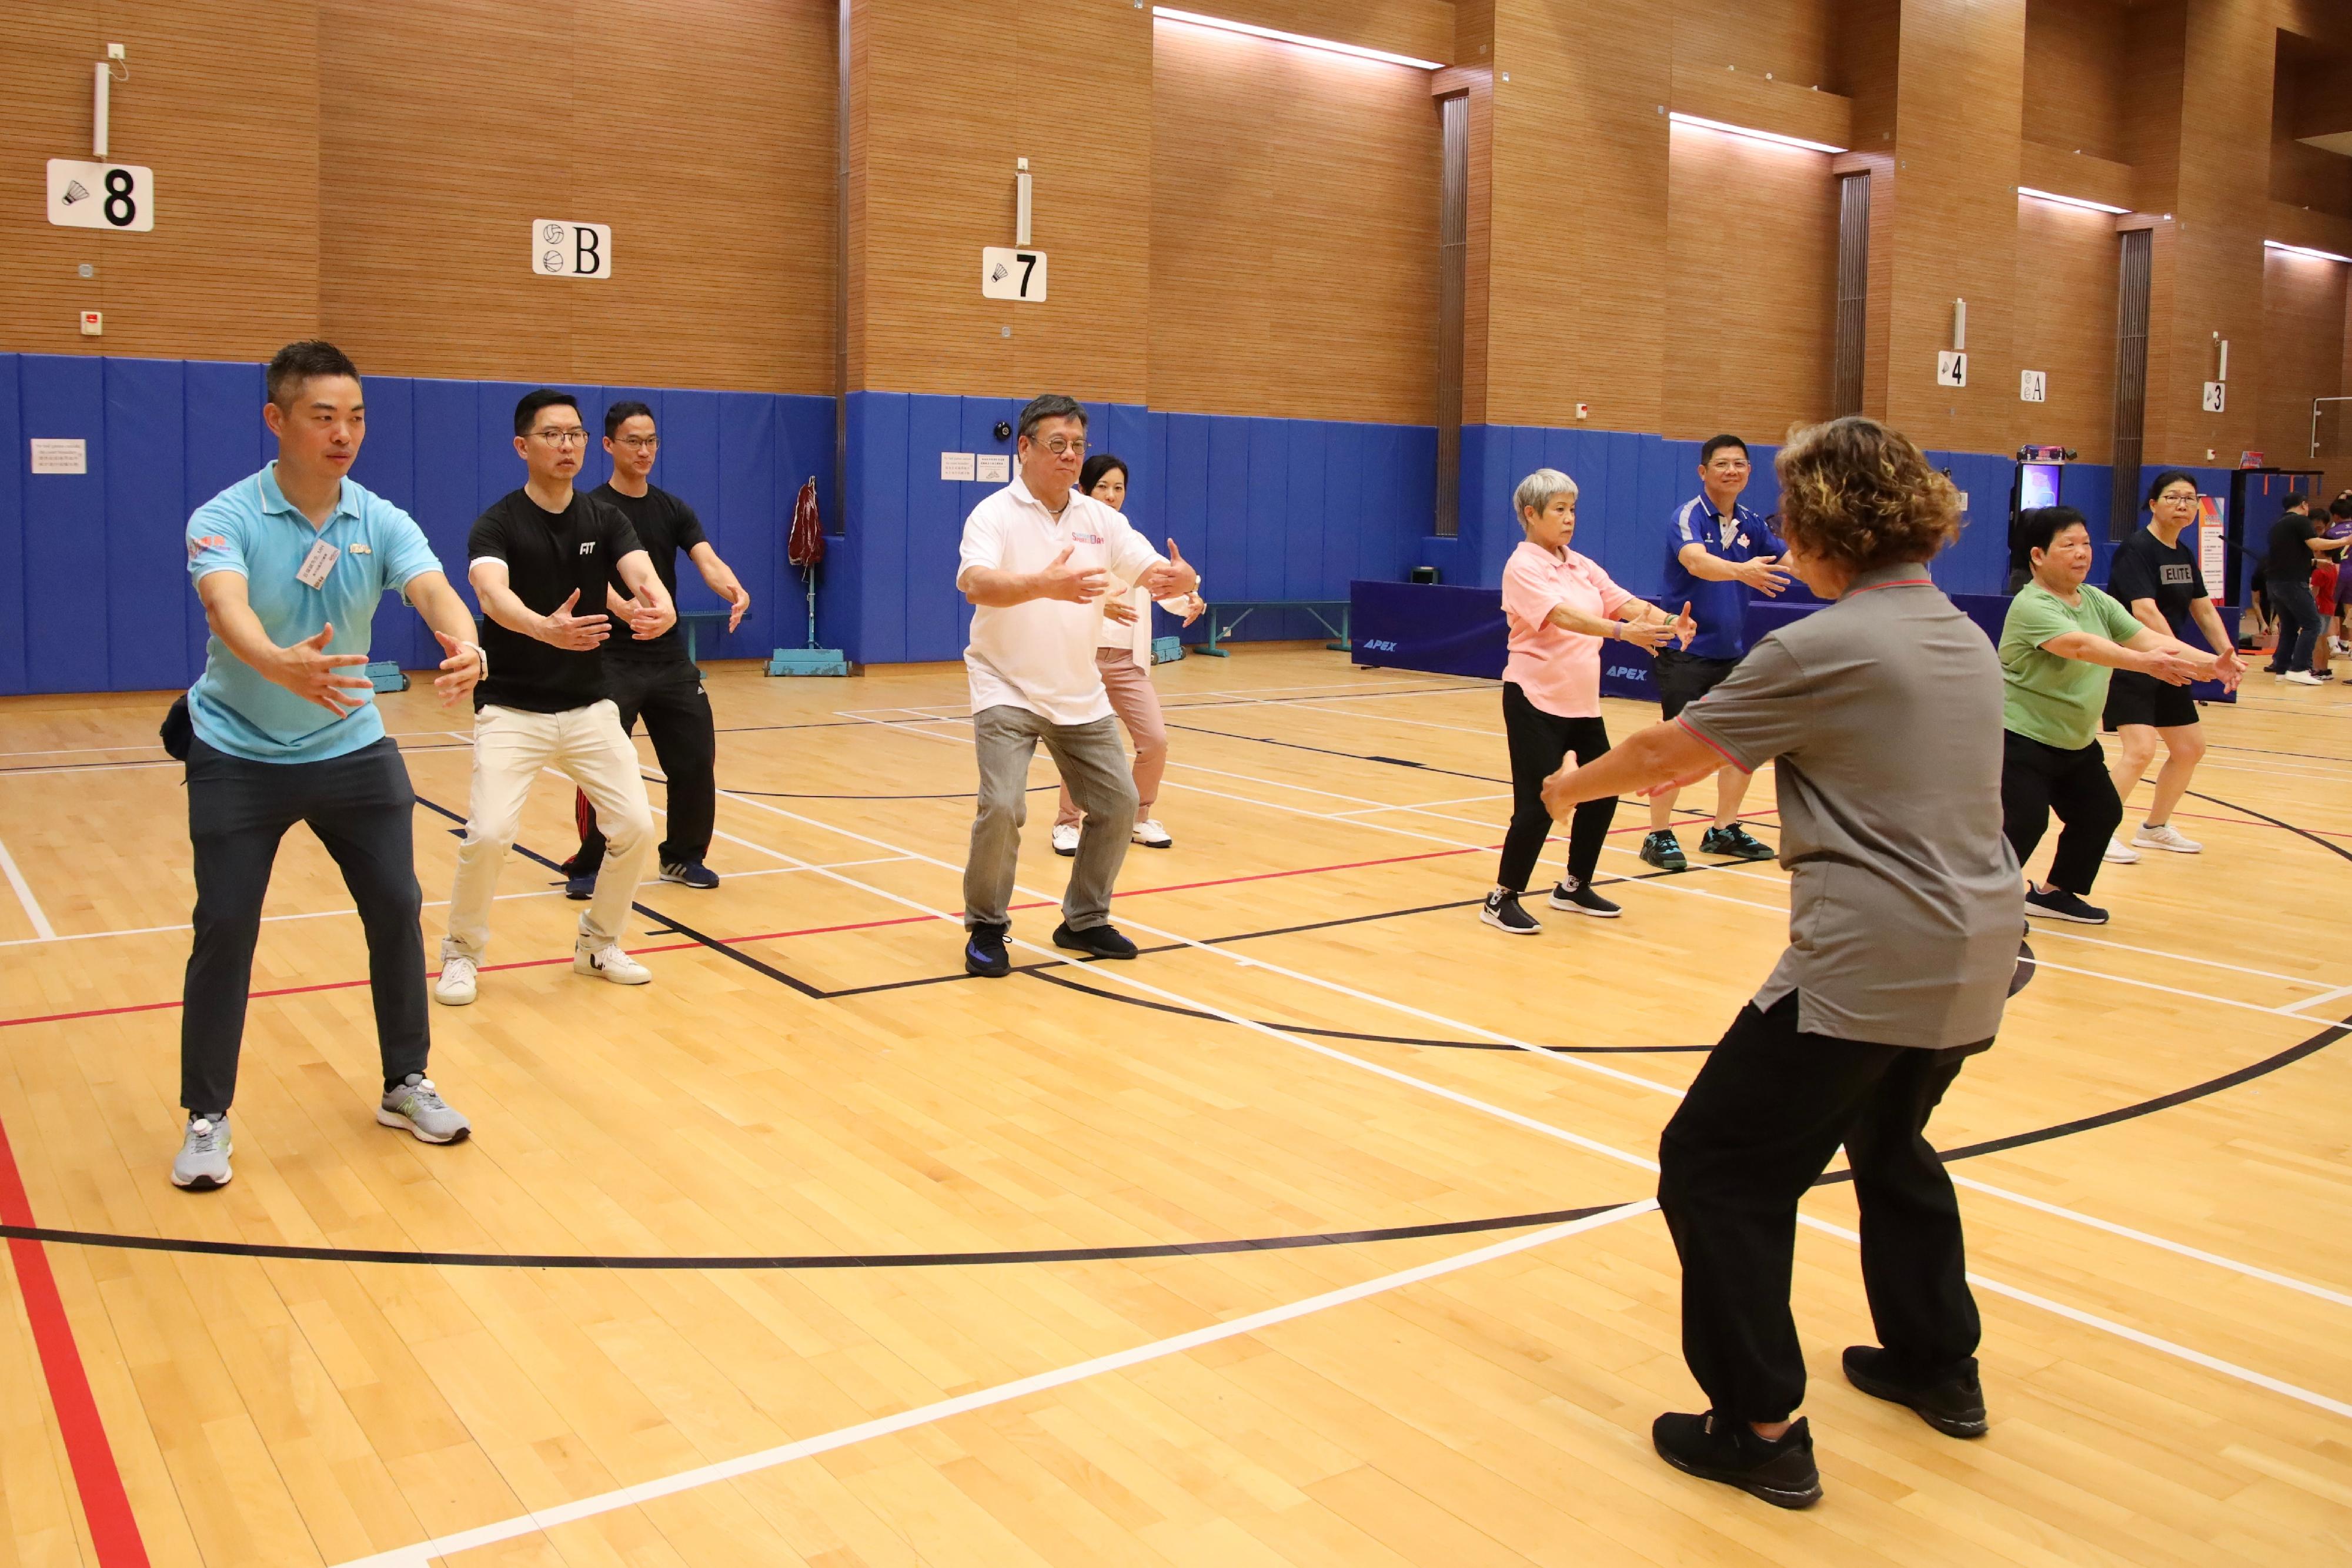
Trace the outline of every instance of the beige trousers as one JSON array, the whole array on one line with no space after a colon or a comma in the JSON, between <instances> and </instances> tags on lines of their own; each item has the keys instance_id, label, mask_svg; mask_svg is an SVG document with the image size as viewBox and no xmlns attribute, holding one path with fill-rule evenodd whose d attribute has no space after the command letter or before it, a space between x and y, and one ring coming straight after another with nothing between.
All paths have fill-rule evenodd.
<instances>
[{"instance_id":1,"label":"beige trousers","mask_svg":"<svg viewBox=\"0 0 2352 1568\"><path fill-rule=\"evenodd\" d=\"M1168 730L1148 669L1137 664L1129 649L1100 646L1097 651L1097 664L1110 706L1129 734L1135 749L1132 775L1138 802L1137 821L1150 820L1167 762ZM1055 826L1076 826L1083 816L1066 781L1061 789Z\"/></svg>"},{"instance_id":2,"label":"beige trousers","mask_svg":"<svg viewBox=\"0 0 2352 1568\"><path fill-rule=\"evenodd\" d=\"M468 821L459 850L442 956L480 962L487 946L489 911L503 861L516 836L523 805L542 768L568 776L590 800L608 843L593 899L579 919L579 936L599 947L621 940L653 835L652 816L636 751L623 730L613 701L604 700L557 714L540 714L486 705L477 715Z\"/></svg>"}]
</instances>

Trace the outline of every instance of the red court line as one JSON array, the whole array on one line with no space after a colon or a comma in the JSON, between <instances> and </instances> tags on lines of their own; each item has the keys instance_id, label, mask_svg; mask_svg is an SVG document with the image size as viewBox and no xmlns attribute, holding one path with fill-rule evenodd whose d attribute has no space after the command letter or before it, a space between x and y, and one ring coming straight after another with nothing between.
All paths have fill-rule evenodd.
<instances>
[{"instance_id":1,"label":"red court line","mask_svg":"<svg viewBox=\"0 0 2352 1568\"><path fill-rule=\"evenodd\" d=\"M95 1402L77 1344L42 1243L12 1237L8 1243L20 1292L100 1568L146 1568L150 1562ZM29 1228L37 1224L4 1126L0 1128L0 1222Z\"/></svg>"}]
</instances>

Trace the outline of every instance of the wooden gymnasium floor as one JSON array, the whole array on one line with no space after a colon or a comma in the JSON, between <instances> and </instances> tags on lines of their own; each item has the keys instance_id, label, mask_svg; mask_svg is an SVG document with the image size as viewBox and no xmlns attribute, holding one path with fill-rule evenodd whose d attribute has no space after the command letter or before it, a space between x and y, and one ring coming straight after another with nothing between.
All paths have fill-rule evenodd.
<instances>
[{"instance_id":1,"label":"wooden gymnasium floor","mask_svg":"<svg viewBox=\"0 0 2352 1568\"><path fill-rule=\"evenodd\" d=\"M951 925L972 787L960 669L926 665L844 681L781 681L720 667L720 890L644 889L654 986L621 990L570 973L571 920L541 859L568 852L571 792L551 777L530 804L478 1006L436 1013L436 1075L479 1131L461 1147L431 1149L372 1123L376 1069L359 930L323 852L299 830L281 857L255 984L228 1190L174 1191L177 999L191 892L179 776L152 748L156 698L40 699L0 707L0 833L21 880L0 902L0 1196L12 1237L0 1333L0 1564L740 1564L2310 1563L2352 1557L2352 1052L2343 908L2352 842L2352 696L2255 682L2242 706L2208 712L2215 747L2180 821L2209 851L2105 870L2106 930L2034 930L2033 969L1996 1051L1966 1071L1935 1128L1958 1162L1985 1316L1990 1436L1959 1444L1842 1383L1838 1348L1870 1336L1843 1186L1809 1198L1795 1286L1827 1500L1794 1515L1670 1471L1649 1450L1651 1417L1696 1398L1677 1352L1676 1270L1646 1165L1679 1086L1783 945L1783 875L1772 866L1622 881L1621 923L1549 915L1539 940L1510 941L1475 922L1506 811L1496 689L1483 683L1359 670L1318 648L1254 646L1159 672L1179 727L1162 811L1177 847L1129 857L1118 914L1148 956L1090 969L1032 945L1009 981L964 979ZM426 692L386 701L420 792L418 863L428 900L446 894L468 760ZM1040 758L1015 937L1048 938L1050 771ZM1603 870L1633 879L1640 815L1627 808ZM1620 737L1650 714L1611 704Z\"/></svg>"}]
</instances>

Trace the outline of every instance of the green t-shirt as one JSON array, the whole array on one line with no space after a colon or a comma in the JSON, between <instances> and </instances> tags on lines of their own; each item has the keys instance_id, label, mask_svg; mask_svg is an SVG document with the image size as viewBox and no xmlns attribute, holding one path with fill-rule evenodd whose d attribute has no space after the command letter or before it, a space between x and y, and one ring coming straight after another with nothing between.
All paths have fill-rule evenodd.
<instances>
[{"instance_id":1,"label":"green t-shirt","mask_svg":"<svg viewBox=\"0 0 2352 1568\"><path fill-rule=\"evenodd\" d=\"M2094 743L2107 692L2111 667L2059 656L2045 650L2042 644L2076 630L2124 644L2147 628L2112 596L2087 582L2079 589L2079 604L2071 607L2036 582L2029 582L2011 601L1997 649L2005 677L2003 715L2005 728L2060 749L2078 750Z\"/></svg>"}]
</instances>

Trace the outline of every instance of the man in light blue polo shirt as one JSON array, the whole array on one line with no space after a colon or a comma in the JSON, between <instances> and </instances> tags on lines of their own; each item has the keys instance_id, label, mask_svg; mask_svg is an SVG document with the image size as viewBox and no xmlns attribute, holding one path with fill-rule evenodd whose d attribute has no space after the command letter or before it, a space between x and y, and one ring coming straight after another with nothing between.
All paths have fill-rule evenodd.
<instances>
[{"instance_id":1,"label":"man in light blue polo shirt","mask_svg":"<svg viewBox=\"0 0 2352 1568\"><path fill-rule=\"evenodd\" d=\"M1726 433L1708 439L1700 451L1701 494L1677 507L1669 523L1662 605L1684 604L1690 609L1700 630L1686 648L1661 647L1654 660L1654 683L1667 722L1729 675L1749 649L1745 621L1750 590L1775 596L1790 580L1785 570L1775 565L1785 547L1765 520L1738 501L1751 477L1749 454L1741 438ZM1702 836L1700 852L1748 860L1771 860L1775 852L1750 835L1738 819L1748 777L1734 768L1717 773L1715 822ZM1671 813L1679 791L1670 786L1651 800L1651 827L1639 853L1643 860L1662 869L1682 871L1688 864L1673 828Z\"/></svg>"},{"instance_id":2,"label":"man in light blue polo shirt","mask_svg":"<svg viewBox=\"0 0 2352 1568\"><path fill-rule=\"evenodd\" d=\"M308 824L340 866L364 930L385 1088L376 1119L430 1143L455 1143L471 1131L425 1077L429 1015L412 840L413 791L396 745L385 733L364 666L373 616L385 591L400 591L425 620L446 654L435 685L445 706L466 695L485 672L471 619L414 520L346 476L364 435L362 389L352 362L329 343L289 344L268 365L264 422L279 441L278 460L197 508L185 529L189 569L212 631L205 670L184 699L192 734L166 738L184 758L197 898L184 995L182 1102L191 1115L172 1179L184 1190L215 1189L231 1180L228 1124L262 904L280 840L297 821Z\"/></svg>"}]
</instances>

